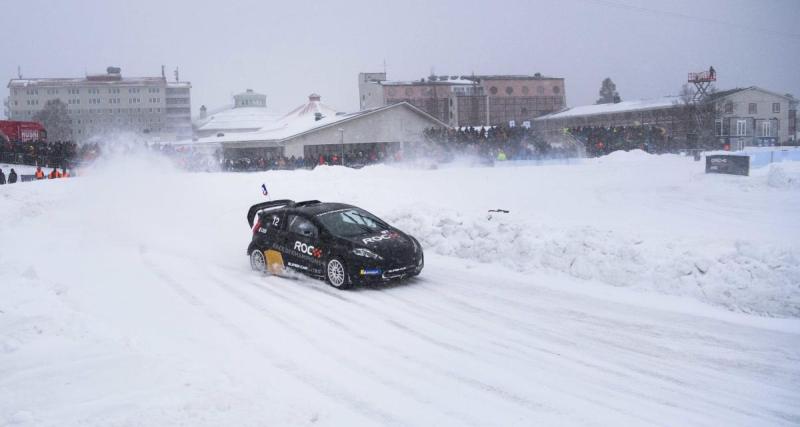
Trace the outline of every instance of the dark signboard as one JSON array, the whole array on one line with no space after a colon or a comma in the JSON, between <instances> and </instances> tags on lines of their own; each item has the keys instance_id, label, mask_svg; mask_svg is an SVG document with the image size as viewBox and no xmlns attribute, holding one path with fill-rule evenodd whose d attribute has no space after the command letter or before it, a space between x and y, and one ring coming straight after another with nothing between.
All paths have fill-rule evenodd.
<instances>
[{"instance_id":1,"label":"dark signboard","mask_svg":"<svg viewBox=\"0 0 800 427\"><path fill-rule=\"evenodd\" d=\"M706 173L718 173L740 175L749 176L750 159L749 156L735 155L708 155L706 158Z\"/></svg>"}]
</instances>

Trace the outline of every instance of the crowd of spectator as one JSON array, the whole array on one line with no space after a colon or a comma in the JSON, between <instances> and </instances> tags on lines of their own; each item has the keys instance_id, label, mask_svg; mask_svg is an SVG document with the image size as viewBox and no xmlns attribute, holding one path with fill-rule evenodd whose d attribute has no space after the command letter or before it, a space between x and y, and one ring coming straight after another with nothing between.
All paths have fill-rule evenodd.
<instances>
[{"instance_id":1,"label":"crowd of spectator","mask_svg":"<svg viewBox=\"0 0 800 427\"><path fill-rule=\"evenodd\" d=\"M233 158L225 158L218 152L221 168L226 171L254 171L277 170L312 169L317 166L330 165L341 165L353 168L360 168L367 165L373 164L403 161L402 152L396 147L392 147L387 144L364 144L373 146L368 148L356 149L349 147L342 154L341 146L335 144L328 147L330 151L304 156L288 156L267 154L253 158L245 156Z\"/></svg>"},{"instance_id":2,"label":"crowd of spectator","mask_svg":"<svg viewBox=\"0 0 800 427\"><path fill-rule=\"evenodd\" d=\"M486 161L527 160L536 160L548 158L557 158L572 157L578 154L572 147L554 146L543 139L537 132L527 127L491 126L493 127L469 127L450 129L429 128L424 132L426 143L422 148L423 152L415 154L419 156L426 156L441 162L449 161L458 156L462 155L475 156Z\"/></svg>"},{"instance_id":3,"label":"crowd of spectator","mask_svg":"<svg viewBox=\"0 0 800 427\"><path fill-rule=\"evenodd\" d=\"M144 144L146 149L168 157L181 168L194 171L249 171L311 169L323 165L341 165L357 168L372 164L395 162L406 160L430 160L436 162L449 162L460 156L474 156L488 163L497 161L571 157L576 155L575 150L549 144L529 128L519 127L493 126L489 127L466 127L458 129L431 128L424 131L424 141L406 144L401 151L400 144L365 144L359 147L349 146L337 151L337 145L325 146L325 151L302 156L286 156L268 153L260 156L248 156L226 157L221 149L217 149L156 143ZM36 165L47 168L73 169L87 165L100 156L102 147L96 143L53 142L36 141L32 142L0 142L0 163ZM588 138L612 145L606 134L598 132L589 132ZM125 152L142 149L132 145L104 147L112 152L116 150ZM577 133L585 133L589 130L581 128L572 130Z\"/></svg>"},{"instance_id":4,"label":"crowd of spectator","mask_svg":"<svg viewBox=\"0 0 800 427\"><path fill-rule=\"evenodd\" d=\"M664 129L656 126L628 126L606 127L571 127L565 131L576 137L585 144L587 156L601 156L617 150L626 150L639 149L651 153L659 153L674 152L682 147L674 146L672 139L668 138Z\"/></svg>"},{"instance_id":5,"label":"crowd of spectator","mask_svg":"<svg viewBox=\"0 0 800 427\"><path fill-rule=\"evenodd\" d=\"M0 141L0 162L12 164L18 164L37 165L52 168L73 168L92 161L101 153L97 144L78 144L68 141L57 141L53 142L43 141L12 142L8 141Z\"/></svg>"}]
</instances>

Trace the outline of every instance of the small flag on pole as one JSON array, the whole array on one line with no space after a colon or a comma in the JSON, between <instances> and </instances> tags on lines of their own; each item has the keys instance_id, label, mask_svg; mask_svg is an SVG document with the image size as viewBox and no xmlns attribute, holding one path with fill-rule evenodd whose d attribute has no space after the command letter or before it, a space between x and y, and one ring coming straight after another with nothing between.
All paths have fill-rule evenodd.
<instances>
[{"instance_id":1,"label":"small flag on pole","mask_svg":"<svg viewBox=\"0 0 800 427\"><path fill-rule=\"evenodd\" d=\"M262 183L261 189L264 196L268 196L268 191L266 185Z\"/></svg>"}]
</instances>

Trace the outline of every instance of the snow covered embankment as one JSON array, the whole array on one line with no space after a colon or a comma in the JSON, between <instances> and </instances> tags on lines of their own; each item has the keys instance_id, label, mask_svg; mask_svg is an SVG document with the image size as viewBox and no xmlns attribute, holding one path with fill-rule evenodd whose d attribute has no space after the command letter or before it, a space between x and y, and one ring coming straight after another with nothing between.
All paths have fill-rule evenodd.
<instances>
[{"instance_id":1,"label":"snow covered embankment","mask_svg":"<svg viewBox=\"0 0 800 427\"><path fill-rule=\"evenodd\" d=\"M797 281L800 276L800 257L794 248L737 241L730 245L711 244L703 245L696 242L647 240L628 236L590 226L569 229L551 228L515 219L513 214L493 214L491 221L485 216L466 216L454 211L433 210L424 212L409 209L397 212L388 219L400 228L419 237L426 250L439 254L500 264L521 272L544 268L554 269L578 278L644 290L653 290L667 294L688 296L733 310L765 315L800 317L800 301Z\"/></svg>"}]
</instances>

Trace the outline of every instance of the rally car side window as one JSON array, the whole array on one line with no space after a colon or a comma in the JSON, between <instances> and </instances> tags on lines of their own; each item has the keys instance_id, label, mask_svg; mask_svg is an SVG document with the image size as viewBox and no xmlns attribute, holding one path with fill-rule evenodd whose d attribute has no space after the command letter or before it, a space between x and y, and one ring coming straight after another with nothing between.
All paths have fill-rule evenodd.
<instances>
[{"instance_id":1,"label":"rally car side window","mask_svg":"<svg viewBox=\"0 0 800 427\"><path fill-rule=\"evenodd\" d=\"M312 222L305 218L297 215L289 215L288 220L288 230L293 233L306 237L315 238L318 236L318 231L316 226Z\"/></svg>"}]
</instances>

